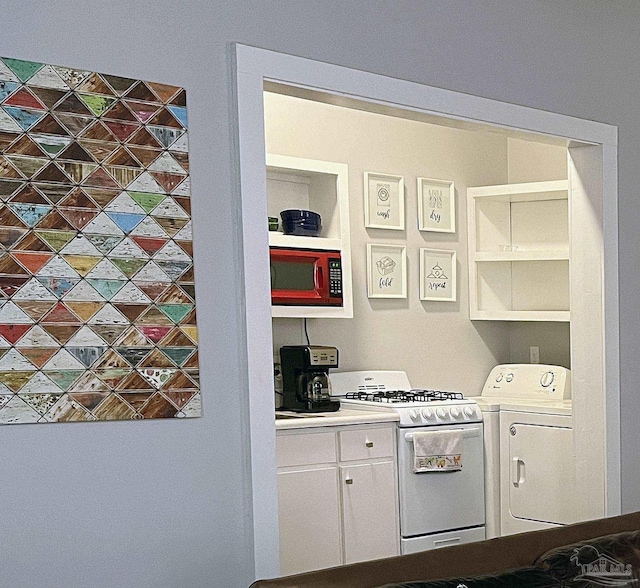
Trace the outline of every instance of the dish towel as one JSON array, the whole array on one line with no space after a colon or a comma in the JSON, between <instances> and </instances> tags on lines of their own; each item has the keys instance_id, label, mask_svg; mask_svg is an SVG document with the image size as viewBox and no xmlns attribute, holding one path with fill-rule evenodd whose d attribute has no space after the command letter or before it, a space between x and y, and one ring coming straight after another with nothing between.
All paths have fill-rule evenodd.
<instances>
[{"instance_id":1,"label":"dish towel","mask_svg":"<svg viewBox=\"0 0 640 588\"><path fill-rule=\"evenodd\" d=\"M431 472L442 472L457 471L462 469L462 446L463 430L455 430L424 432L413 433L414 465L413 469L414 473Z\"/></svg>"}]
</instances>

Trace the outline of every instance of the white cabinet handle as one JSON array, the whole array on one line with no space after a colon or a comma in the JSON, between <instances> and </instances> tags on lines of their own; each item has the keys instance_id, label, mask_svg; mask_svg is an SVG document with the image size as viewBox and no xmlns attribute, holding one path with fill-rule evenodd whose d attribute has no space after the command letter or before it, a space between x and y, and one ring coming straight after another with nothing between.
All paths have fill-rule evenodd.
<instances>
[{"instance_id":1,"label":"white cabinet handle","mask_svg":"<svg viewBox=\"0 0 640 588\"><path fill-rule=\"evenodd\" d=\"M366 441L365 445L366 445L367 448L372 448L374 444L372 441Z\"/></svg>"},{"instance_id":2,"label":"white cabinet handle","mask_svg":"<svg viewBox=\"0 0 640 588\"><path fill-rule=\"evenodd\" d=\"M349 477L348 476L345 480L345 483L349 485L353 484L353 479Z\"/></svg>"}]
</instances>

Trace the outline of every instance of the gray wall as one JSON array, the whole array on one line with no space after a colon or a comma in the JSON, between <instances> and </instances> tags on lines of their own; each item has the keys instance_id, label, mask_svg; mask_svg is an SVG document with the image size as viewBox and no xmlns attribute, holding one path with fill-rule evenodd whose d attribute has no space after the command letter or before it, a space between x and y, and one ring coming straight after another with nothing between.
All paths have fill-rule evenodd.
<instances>
[{"instance_id":1,"label":"gray wall","mask_svg":"<svg viewBox=\"0 0 640 588\"><path fill-rule=\"evenodd\" d=\"M231 200L230 100L228 52L231 41L247 44L620 126L620 290L622 363L623 509L640 509L640 407L636 387L640 374L636 349L640 348L638 255L640 250L638 186L640 182L640 131L637 114L640 89L637 61L640 45L640 5L632 0L513 0L509 1L373 0L217 0L112 0L106 2L3 0L0 4L0 54L182 85L188 90L202 368L205 417L187 422L109 423L2 427L0 494L2 498L2 587L186 586L246 587L252 577L250 520L248 514L248 456L241 450L246 441L240 289L238 203ZM209 254L214 241L217 255Z\"/></svg>"}]
</instances>

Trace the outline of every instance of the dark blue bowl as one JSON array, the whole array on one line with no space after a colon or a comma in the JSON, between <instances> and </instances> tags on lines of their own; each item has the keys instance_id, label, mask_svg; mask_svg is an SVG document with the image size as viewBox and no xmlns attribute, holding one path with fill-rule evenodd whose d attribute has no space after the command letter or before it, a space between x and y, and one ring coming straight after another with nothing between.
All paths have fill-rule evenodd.
<instances>
[{"instance_id":1,"label":"dark blue bowl","mask_svg":"<svg viewBox=\"0 0 640 588\"><path fill-rule=\"evenodd\" d=\"M310 231L315 231L319 233L321 229L321 225L317 223L297 223L283 222L282 225L283 231L288 234L293 234L294 230L300 229Z\"/></svg>"},{"instance_id":2,"label":"dark blue bowl","mask_svg":"<svg viewBox=\"0 0 640 588\"><path fill-rule=\"evenodd\" d=\"M307 222L316 222L319 226L321 222L321 216L317 213L307 210L293 209L281 211L280 215L283 222L289 222L287 221L296 222L304 221Z\"/></svg>"},{"instance_id":3,"label":"dark blue bowl","mask_svg":"<svg viewBox=\"0 0 640 588\"><path fill-rule=\"evenodd\" d=\"M307 228L303 226L288 227L283 224L283 231L285 235L306 236L316 237L320 235L321 229L319 228Z\"/></svg>"},{"instance_id":4,"label":"dark blue bowl","mask_svg":"<svg viewBox=\"0 0 640 588\"><path fill-rule=\"evenodd\" d=\"M321 226L321 222L311 221L283 221L282 224L284 226L294 227L317 228Z\"/></svg>"}]
</instances>

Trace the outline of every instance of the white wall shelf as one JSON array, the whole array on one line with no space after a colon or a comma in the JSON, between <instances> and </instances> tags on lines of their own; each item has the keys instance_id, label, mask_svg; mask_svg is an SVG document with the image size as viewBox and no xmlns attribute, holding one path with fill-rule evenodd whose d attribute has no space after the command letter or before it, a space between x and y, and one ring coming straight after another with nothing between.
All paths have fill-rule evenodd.
<instances>
[{"instance_id":1,"label":"white wall shelf","mask_svg":"<svg viewBox=\"0 0 640 588\"><path fill-rule=\"evenodd\" d=\"M569 254L568 250L558 249L560 250L519 251L513 252L501 252L497 253L481 252L476 252L473 257L476 262L491 261L529 261L562 260L569 260Z\"/></svg>"},{"instance_id":2,"label":"white wall shelf","mask_svg":"<svg viewBox=\"0 0 640 588\"><path fill-rule=\"evenodd\" d=\"M311 210L320 214L322 219L322 229L319 236L313 237L286 235L279 231L269 231L269 246L329 250L340 251L342 260L343 300L343 307L287 306L272 306L272 317L303 318L307 317L320 318L352 318L353 314L348 185L348 166L344 164L280 155L266 154L267 178L268 216L280 218L280 211L288 209L298 209Z\"/></svg>"},{"instance_id":3,"label":"white wall shelf","mask_svg":"<svg viewBox=\"0 0 640 588\"><path fill-rule=\"evenodd\" d=\"M568 213L568 180L560 180L468 188L467 197L469 237L469 252L470 320L531 321L569 321L569 258Z\"/></svg>"},{"instance_id":4,"label":"white wall shelf","mask_svg":"<svg viewBox=\"0 0 640 588\"><path fill-rule=\"evenodd\" d=\"M280 232L269 231L269 245L275 247L305 248L310 249L333 250L341 250L342 246L342 240L340 239L286 235Z\"/></svg>"},{"instance_id":5,"label":"white wall shelf","mask_svg":"<svg viewBox=\"0 0 640 588\"><path fill-rule=\"evenodd\" d=\"M569 311L514 311L510 310L504 311L498 311L493 310L489 311L476 311L475 315L472 320L512 321L551 322L570 322L570 315Z\"/></svg>"}]
</instances>

